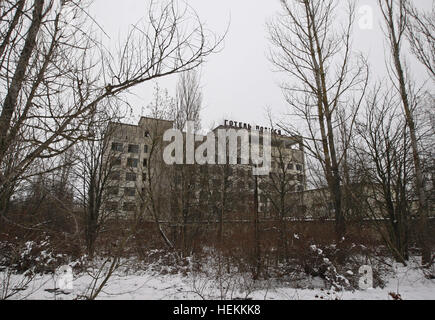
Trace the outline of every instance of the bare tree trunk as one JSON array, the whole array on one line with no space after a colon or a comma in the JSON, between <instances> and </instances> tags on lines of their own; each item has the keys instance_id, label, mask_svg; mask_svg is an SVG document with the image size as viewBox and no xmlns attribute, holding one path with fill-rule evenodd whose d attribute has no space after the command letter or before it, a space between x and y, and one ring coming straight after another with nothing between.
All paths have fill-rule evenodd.
<instances>
[{"instance_id":1,"label":"bare tree trunk","mask_svg":"<svg viewBox=\"0 0 435 320\"><path fill-rule=\"evenodd\" d=\"M312 145L306 144L306 149L321 163L332 203L335 211L335 228L337 241L341 241L346 233L346 228L343 204L342 186L343 182L340 171L342 157L339 153L336 143L337 114L339 110L351 110L352 121L349 125L350 129L347 134L351 135L356 116L368 83L368 68L363 58L356 59L355 67L352 67L351 37L355 8L353 3L349 3L346 25L344 29L336 33L331 22L334 16L336 1L310 0L293 1L281 0L282 7L284 12L276 21L269 24L269 32L271 36L271 40L276 50L271 52L270 60L277 68L291 76L294 82L287 81L282 87L287 101L293 109L292 113L301 116L306 122L308 126L308 136L311 140ZM351 104L341 105L340 99L349 95L354 96L354 100ZM289 133L294 134L293 125L282 125ZM347 147L341 152L346 152ZM358 90L359 94L355 95Z\"/></svg>"},{"instance_id":2,"label":"bare tree trunk","mask_svg":"<svg viewBox=\"0 0 435 320\"><path fill-rule=\"evenodd\" d=\"M405 6L407 0L378 0L388 31L388 35L393 62L402 104L407 125L409 129L413 159L415 174L415 184L417 192L419 207L418 211L419 221L419 240L422 251L422 263L427 265L431 260L431 249L429 244L428 231L428 208L427 199L424 187L423 175L420 157L415 123L413 113L409 98L409 94L406 82L404 70L400 56L401 52L401 43L402 37L407 27L408 20ZM400 12L399 18L395 18L395 7L397 4Z\"/></svg>"},{"instance_id":3,"label":"bare tree trunk","mask_svg":"<svg viewBox=\"0 0 435 320\"><path fill-rule=\"evenodd\" d=\"M43 6L44 6L44 0L36 0L33 11L32 22L29 28L24 46L22 50L12 79L5 98L0 118L0 163L2 162L8 147L6 141L9 130L12 117L17 105L17 99L22 88L25 76L28 69L30 58L35 48L37 35L41 26ZM17 9L21 12L20 8Z\"/></svg>"}]
</instances>

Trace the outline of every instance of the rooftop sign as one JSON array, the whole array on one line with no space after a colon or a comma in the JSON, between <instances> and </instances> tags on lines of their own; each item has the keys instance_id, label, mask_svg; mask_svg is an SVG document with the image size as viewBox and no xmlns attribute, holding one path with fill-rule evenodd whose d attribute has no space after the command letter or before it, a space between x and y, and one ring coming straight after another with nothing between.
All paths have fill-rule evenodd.
<instances>
[{"instance_id":1,"label":"rooftop sign","mask_svg":"<svg viewBox=\"0 0 435 320\"><path fill-rule=\"evenodd\" d=\"M257 125L256 126L251 126L251 124L247 123L230 120L224 120L224 126L226 127L230 127L244 129L250 130L254 127L256 131L257 130L261 132L265 132L263 131L269 132L272 134L278 135L282 135L281 130L277 129L274 129Z\"/></svg>"}]
</instances>

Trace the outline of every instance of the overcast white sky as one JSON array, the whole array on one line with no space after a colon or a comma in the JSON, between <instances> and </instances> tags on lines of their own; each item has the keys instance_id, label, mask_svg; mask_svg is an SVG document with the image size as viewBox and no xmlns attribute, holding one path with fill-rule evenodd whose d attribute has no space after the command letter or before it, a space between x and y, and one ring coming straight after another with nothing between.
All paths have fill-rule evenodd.
<instances>
[{"instance_id":1,"label":"overcast white sky","mask_svg":"<svg viewBox=\"0 0 435 320\"><path fill-rule=\"evenodd\" d=\"M208 128L212 123L219 124L224 119L230 119L263 125L267 125L265 108L270 108L275 115L282 115L287 107L279 86L284 76L273 71L273 67L267 59L268 42L267 38L266 21L274 16L280 9L279 0L186 0L196 11L208 28L219 34L223 34L229 21L230 25L223 51L210 57L202 67L202 84L204 99L202 115L203 127ZM90 9L92 15L114 42L123 37L131 24L137 23L146 13L148 0L96 0ZM354 39L354 49L362 51L367 55L372 66L372 74L383 75L385 71L385 42L380 26L380 17L377 8L377 0L357 0L357 7L368 5L373 8L374 18L374 27L370 30L362 30L356 25ZM135 96L130 98L137 115L141 114L142 107L148 105L152 97L153 83L148 83L134 89ZM167 88L172 96L175 91L175 78L159 80L160 87ZM426 76L424 69L417 64L411 61L414 75L422 81ZM416 0L415 5L428 9L432 4L432 0Z\"/></svg>"}]
</instances>

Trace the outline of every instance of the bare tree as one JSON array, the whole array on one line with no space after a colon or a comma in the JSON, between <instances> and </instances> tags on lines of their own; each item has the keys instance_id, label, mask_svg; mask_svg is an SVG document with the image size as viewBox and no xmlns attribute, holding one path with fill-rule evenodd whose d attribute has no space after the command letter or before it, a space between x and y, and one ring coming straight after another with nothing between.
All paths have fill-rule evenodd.
<instances>
[{"instance_id":1,"label":"bare tree","mask_svg":"<svg viewBox=\"0 0 435 320\"><path fill-rule=\"evenodd\" d=\"M86 13L86 2L70 0L64 1L46 0L31 1L1 1L0 27L3 36L0 48L0 80L1 92L0 137L0 184L2 188L2 199L8 198L15 184L23 180L37 159L46 159L58 156L89 135L87 120L96 112L97 106L114 99L123 99L130 88L153 79L190 70L201 64L206 56L214 52L221 40L207 33L197 15L188 7L179 6L175 0L159 4L151 2L146 21L143 26L133 26L117 55L111 55L96 39L97 34L93 22ZM13 162L8 161L8 156L17 149L20 150ZM5 208L2 200L1 215L5 214Z\"/></svg>"},{"instance_id":2,"label":"bare tree","mask_svg":"<svg viewBox=\"0 0 435 320\"><path fill-rule=\"evenodd\" d=\"M308 132L306 140L310 142L305 144L305 149L321 163L328 187L334 206L335 214L337 239L341 240L345 233L345 220L342 199L342 186L343 180L339 170L343 160L343 152L340 154L337 144L337 128L341 119L336 115L341 110L346 110L348 125L347 135L351 135L353 131L354 121L366 89L368 77L368 67L363 58L352 59L351 36L354 19L355 8L353 2L348 2L348 8L346 18L342 23L336 19L334 14L338 11L337 2L332 0L325 1L315 0L281 0L283 14L274 21L268 24L270 39L274 48L270 53L270 60L277 69L287 74L290 78L282 87L285 97L291 108L291 113L302 118L306 124ZM280 124L287 131L294 136L296 130L290 125Z\"/></svg>"},{"instance_id":3,"label":"bare tree","mask_svg":"<svg viewBox=\"0 0 435 320\"><path fill-rule=\"evenodd\" d=\"M274 152L272 155L272 169L268 177L260 179L261 193L260 197L264 198L264 202L268 204L264 210L267 211L271 218L276 219L279 235L279 244L277 252L277 258L279 262L288 259L288 217L302 216L305 212L299 212L302 208L300 199L301 193L305 188L305 179L302 172L295 173L296 167L301 166L302 171L303 156L302 152L297 154L292 148L296 146L298 148L302 146L302 139L295 137L293 141L281 137L276 135L272 135L272 146L274 146ZM272 129L274 126L271 115L269 116Z\"/></svg>"},{"instance_id":4,"label":"bare tree","mask_svg":"<svg viewBox=\"0 0 435 320\"><path fill-rule=\"evenodd\" d=\"M164 227L164 223L170 217L169 213L171 209L170 203L171 199L170 188L173 177L173 169L166 165L163 161L162 154L164 146L163 140L163 136L165 129L172 128L172 124L168 128L168 123L172 122L174 118L174 99L168 95L167 90L162 90L156 82L152 101L148 106L149 113L152 118L160 120L151 122L147 128L146 141L148 146L149 156L147 163L140 164L143 173L143 190L138 190L141 204L139 220L149 218L155 223L158 232L167 248L174 250L175 246Z\"/></svg>"},{"instance_id":5,"label":"bare tree","mask_svg":"<svg viewBox=\"0 0 435 320\"><path fill-rule=\"evenodd\" d=\"M355 150L358 160L357 168L359 180L364 189L360 194L355 193L351 195L351 199L362 206L389 248L396 260L406 265L408 259L409 233L411 219L412 195L410 191L412 180L412 159L410 149L409 131L404 119L400 117L401 112L398 96L393 90L386 90L386 93L382 92L381 86L377 86L367 102L364 118L357 126L357 134ZM385 226L384 219L388 221Z\"/></svg>"},{"instance_id":6,"label":"bare tree","mask_svg":"<svg viewBox=\"0 0 435 320\"><path fill-rule=\"evenodd\" d=\"M188 230L194 228L189 228L189 225L198 220L199 198L200 184L199 186L200 167L196 164L187 166L175 166L174 173L175 183L171 184L175 196L173 204L174 216L179 223L181 228L182 248L183 255L189 254L189 249L192 249L192 236ZM200 119L200 115L202 104L202 94L200 84L200 77L197 70L193 70L180 74L176 88L175 107L173 112L174 118L174 127L181 130L194 130L190 133L195 134L200 128L201 124ZM186 127L188 121L194 122L193 128Z\"/></svg>"},{"instance_id":7,"label":"bare tree","mask_svg":"<svg viewBox=\"0 0 435 320\"><path fill-rule=\"evenodd\" d=\"M426 68L429 74L435 82L435 7L433 3L431 12L422 12L416 8L408 1L405 5L405 9L408 17L407 24L406 36L411 46L411 50L414 55Z\"/></svg>"},{"instance_id":8,"label":"bare tree","mask_svg":"<svg viewBox=\"0 0 435 320\"><path fill-rule=\"evenodd\" d=\"M389 42L390 53L392 58L391 65L391 79L394 84L395 89L400 95L404 118L409 129L413 162L415 173L415 184L419 205L419 229L420 245L422 249L422 263L427 265L431 260L431 251L429 243L429 238L427 222L428 210L427 196L425 191L418 139L417 135L416 120L415 113L422 109L418 106L418 98L410 78L409 74L407 74L405 64L402 57L402 45L404 41L407 30L408 22L407 0L378 0L385 24L385 34Z\"/></svg>"},{"instance_id":9,"label":"bare tree","mask_svg":"<svg viewBox=\"0 0 435 320\"><path fill-rule=\"evenodd\" d=\"M200 77L198 71L193 70L179 74L176 92L174 116L175 127L181 130L185 127L187 121L194 121L195 132L199 130L201 125L200 120L200 115L202 104L202 94L200 84Z\"/></svg>"},{"instance_id":10,"label":"bare tree","mask_svg":"<svg viewBox=\"0 0 435 320\"><path fill-rule=\"evenodd\" d=\"M115 216L117 209L111 205L114 201L118 206L119 199L118 194L114 195L111 189L113 185L111 182L116 181L115 175L120 173L115 169L120 165L121 157L117 149L112 146L110 142L115 130L113 123L118 121L122 116L122 110L117 104L100 106L89 121L89 125L88 130L90 134L85 140L79 142L76 149L75 172L75 176L77 177L76 190L77 197L82 207L85 230L85 240L87 253L92 259L95 249L95 243L99 234L105 223L110 216Z\"/></svg>"}]
</instances>

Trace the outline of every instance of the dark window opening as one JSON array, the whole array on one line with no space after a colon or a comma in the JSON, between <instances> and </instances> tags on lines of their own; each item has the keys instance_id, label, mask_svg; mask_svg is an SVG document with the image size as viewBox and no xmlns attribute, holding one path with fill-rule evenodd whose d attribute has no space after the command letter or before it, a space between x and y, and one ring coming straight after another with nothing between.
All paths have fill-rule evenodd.
<instances>
[{"instance_id":1,"label":"dark window opening","mask_svg":"<svg viewBox=\"0 0 435 320\"><path fill-rule=\"evenodd\" d=\"M111 195L118 195L119 191L119 188L117 187L109 187L108 190L108 194Z\"/></svg>"},{"instance_id":2,"label":"dark window opening","mask_svg":"<svg viewBox=\"0 0 435 320\"><path fill-rule=\"evenodd\" d=\"M107 203L107 207L106 205L107 210L114 211L114 210L118 210L118 202L112 201L108 202Z\"/></svg>"},{"instance_id":3,"label":"dark window opening","mask_svg":"<svg viewBox=\"0 0 435 320\"><path fill-rule=\"evenodd\" d=\"M120 180L120 172L118 171L112 171L111 173L110 171L109 178L111 180Z\"/></svg>"},{"instance_id":4,"label":"dark window opening","mask_svg":"<svg viewBox=\"0 0 435 320\"><path fill-rule=\"evenodd\" d=\"M115 158L114 157L111 161L112 166L120 166L121 164L121 158L119 157Z\"/></svg>"},{"instance_id":5,"label":"dark window opening","mask_svg":"<svg viewBox=\"0 0 435 320\"><path fill-rule=\"evenodd\" d=\"M113 150L111 151L117 151L122 152L123 150L123 144L121 143L113 142L112 145L111 149Z\"/></svg>"},{"instance_id":6,"label":"dark window opening","mask_svg":"<svg viewBox=\"0 0 435 320\"><path fill-rule=\"evenodd\" d=\"M131 153L138 153L139 151L139 145L129 144L128 147L128 152Z\"/></svg>"},{"instance_id":7,"label":"dark window opening","mask_svg":"<svg viewBox=\"0 0 435 320\"><path fill-rule=\"evenodd\" d=\"M127 196L135 196L135 193L136 189L134 188L125 188L124 193Z\"/></svg>"},{"instance_id":8,"label":"dark window opening","mask_svg":"<svg viewBox=\"0 0 435 320\"><path fill-rule=\"evenodd\" d=\"M127 166L130 167L137 167L138 165L138 159L132 158L128 158L127 161Z\"/></svg>"},{"instance_id":9,"label":"dark window opening","mask_svg":"<svg viewBox=\"0 0 435 320\"><path fill-rule=\"evenodd\" d=\"M127 172L126 175L126 180L129 181L136 181L136 175L135 173Z\"/></svg>"},{"instance_id":10,"label":"dark window opening","mask_svg":"<svg viewBox=\"0 0 435 320\"><path fill-rule=\"evenodd\" d=\"M136 207L135 203L131 202L125 202L123 205L123 210L126 211L135 211Z\"/></svg>"}]
</instances>

